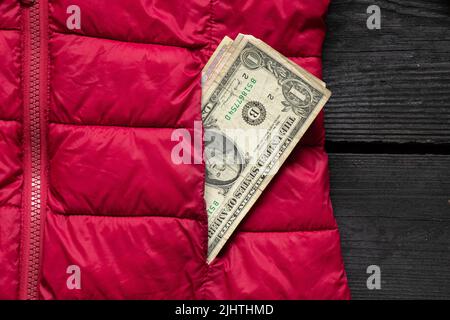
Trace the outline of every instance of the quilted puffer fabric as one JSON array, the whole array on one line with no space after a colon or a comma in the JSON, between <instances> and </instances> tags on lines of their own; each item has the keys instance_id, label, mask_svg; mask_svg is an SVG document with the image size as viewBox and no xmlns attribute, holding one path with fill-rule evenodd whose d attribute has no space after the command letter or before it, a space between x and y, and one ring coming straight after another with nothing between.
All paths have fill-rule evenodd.
<instances>
[{"instance_id":1,"label":"quilted puffer fabric","mask_svg":"<svg viewBox=\"0 0 450 320\"><path fill-rule=\"evenodd\" d=\"M42 104L45 126L42 175L46 182L41 203L45 204L45 215L41 215L38 294L39 299L348 299L349 292L340 249L340 240L329 197L328 164L324 146L323 113L319 116L238 230L227 247L211 265L206 265L207 219L203 197L205 169L203 164L173 164L170 155L175 143L170 140L174 128L185 128L194 132L194 121L200 121L201 70L222 38L227 35L233 38L239 33L253 34L317 76L321 77L321 48L325 33L324 17L329 0L289 0L269 1L247 0L39 0L40 16L40 31L43 36L41 56L48 69L48 81L41 83L40 93L48 95L48 103ZM27 184L23 175L27 171L25 141L27 83L22 72L29 62L24 52L26 37L23 17L29 9L18 0L2 0L0 4L0 299L24 298L23 289L28 277L22 252L30 237L23 225L24 216L30 214L23 206ZM67 7L75 4L81 8L81 30L66 28ZM67 287L67 268L72 265L79 266L82 288Z\"/></svg>"}]
</instances>

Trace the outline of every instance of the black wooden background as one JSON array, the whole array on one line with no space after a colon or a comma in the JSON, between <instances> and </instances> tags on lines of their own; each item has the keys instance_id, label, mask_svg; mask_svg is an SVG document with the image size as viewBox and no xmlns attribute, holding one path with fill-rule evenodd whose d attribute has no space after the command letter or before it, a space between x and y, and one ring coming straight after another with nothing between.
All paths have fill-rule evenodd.
<instances>
[{"instance_id":1,"label":"black wooden background","mask_svg":"<svg viewBox=\"0 0 450 320\"><path fill-rule=\"evenodd\" d=\"M327 148L330 155L331 195L341 234L344 259L353 299L422 299L450 298L450 1L446 0L332 0L327 21L328 33L324 49L324 78L334 95L326 107ZM378 265L381 269L381 290L368 290L366 285L367 275L366 270L369 265ZM374 4L381 8L381 30L370 30L366 27L367 7Z\"/></svg>"}]
</instances>

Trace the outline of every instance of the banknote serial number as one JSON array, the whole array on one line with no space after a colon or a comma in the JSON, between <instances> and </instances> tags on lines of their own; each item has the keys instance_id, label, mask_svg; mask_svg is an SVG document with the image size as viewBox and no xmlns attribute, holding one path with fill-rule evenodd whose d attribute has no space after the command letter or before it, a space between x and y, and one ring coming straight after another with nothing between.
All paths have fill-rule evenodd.
<instances>
[{"instance_id":1,"label":"banknote serial number","mask_svg":"<svg viewBox=\"0 0 450 320\"><path fill-rule=\"evenodd\" d=\"M254 315L256 316L271 315L274 313L274 309L273 305L267 304L221 304L217 306L195 306L182 304L181 306L177 306L175 310L175 315L191 315L200 316L204 318L214 315L218 315L222 317L226 317L240 315Z\"/></svg>"},{"instance_id":2,"label":"banknote serial number","mask_svg":"<svg viewBox=\"0 0 450 320\"><path fill-rule=\"evenodd\" d=\"M245 99L252 90L254 87L257 81L255 78L251 77L249 81L244 88L240 93L233 105L231 107L229 111L225 114L225 118L226 120L230 120L232 119L232 115L237 112L242 105L245 100ZM241 76L245 79L247 79L250 77L245 73Z\"/></svg>"},{"instance_id":3,"label":"banknote serial number","mask_svg":"<svg viewBox=\"0 0 450 320\"><path fill-rule=\"evenodd\" d=\"M213 201L209 207L208 206L207 211L208 215L210 215L214 213L219 206L219 202L215 200L213 200Z\"/></svg>"}]
</instances>

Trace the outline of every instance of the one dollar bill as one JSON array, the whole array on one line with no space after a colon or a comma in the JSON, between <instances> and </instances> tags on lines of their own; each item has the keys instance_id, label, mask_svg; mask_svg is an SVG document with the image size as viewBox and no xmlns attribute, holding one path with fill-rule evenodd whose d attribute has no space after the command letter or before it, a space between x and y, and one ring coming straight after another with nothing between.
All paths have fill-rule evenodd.
<instances>
[{"instance_id":1,"label":"one dollar bill","mask_svg":"<svg viewBox=\"0 0 450 320\"><path fill-rule=\"evenodd\" d=\"M208 215L208 264L212 261L224 246L239 224L249 211L318 114L331 95L323 82L289 60L260 40L250 36L240 34L234 41L229 38L224 39L203 70L202 117L205 131L204 135L206 174L205 198Z\"/></svg>"}]
</instances>

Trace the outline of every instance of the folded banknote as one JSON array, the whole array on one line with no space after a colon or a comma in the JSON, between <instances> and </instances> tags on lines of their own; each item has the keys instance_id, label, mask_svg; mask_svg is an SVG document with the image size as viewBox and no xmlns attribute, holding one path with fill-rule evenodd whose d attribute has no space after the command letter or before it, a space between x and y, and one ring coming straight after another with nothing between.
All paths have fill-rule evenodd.
<instances>
[{"instance_id":1,"label":"folded banknote","mask_svg":"<svg viewBox=\"0 0 450 320\"><path fill-rule=\"evenodd\" d=\"M225 37L219 45L202 72L202 117L204 129L204 151L206 170L205 198L208 215L208 264L214 259L227 242L242 220L251 210L256 201L328 100L331 94L323 82L254 36L239 34L235 40Z\"/></svg>"}]
</instances>

